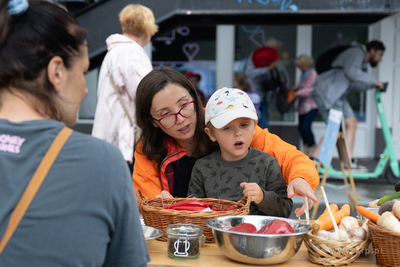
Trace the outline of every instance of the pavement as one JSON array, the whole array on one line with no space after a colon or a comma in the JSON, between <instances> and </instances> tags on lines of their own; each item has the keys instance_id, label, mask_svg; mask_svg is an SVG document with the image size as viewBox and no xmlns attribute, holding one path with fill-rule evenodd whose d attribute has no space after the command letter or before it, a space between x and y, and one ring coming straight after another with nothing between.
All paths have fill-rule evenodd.
<instances>
[{"instance_id":1,"label":"pavement","mask_svg":"<svg viewBox=\"0 0 400 267\"><path fill-rule=\"evenodd\" d=\"M385 178L382 176L377 179L354 179L357 197L358 199L358 205L367 207L369 202L395 192L393 184L389 184ZM335 203L340 207L344 204L350 204L343 178L332 178L328 177L327 181L324 187L329 204ZM292 198L294 205L290 218L296 219L297 218L294 213L295 208L299 207L305 202L303 197L296 196ZM369 161L363 161L362 164L368 167L368 170L371 171L375 168L377 160L371 160ZM317 217L325 210L325 202L321 193L321 198L319 208L316 217ZM351 210L351 216L357 216L356 210ZM320 186L318 186L315 192L317 197L320 190ZM353 192L349 183L350 194L354 198ZM339 163L334 160L332 164L334 166ZM310 213L310 217L313 211L311 208ZM303 215L301 219L305 219L305 215Z\"/></svg>"}]
</instances>

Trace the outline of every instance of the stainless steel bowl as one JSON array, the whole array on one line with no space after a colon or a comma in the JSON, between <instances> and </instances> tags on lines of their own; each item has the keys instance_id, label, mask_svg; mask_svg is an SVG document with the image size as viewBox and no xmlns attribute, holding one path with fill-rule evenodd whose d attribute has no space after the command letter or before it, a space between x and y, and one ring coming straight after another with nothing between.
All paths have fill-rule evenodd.
<instances>
[{"instance_id":1,"label":"stainless steel bowl","mask_svg":"<svg viewBox=\"0 0 400 267\"><path fill-rule=\"evenodd\" d=\"M300 247L304 237L307 232L311 231L311 225L302 222L290 219L269 216L247 215L245 216L228 216L215 218L207 220L206 225L212 229L215 240L222 253L227 257L233 260L249 264L276 264L284 262L288 260L296 254ZM258 230L263 226L277 219L286 221L295 229L296 233L290 234L280 234L274 235L233 232L229 231L228 229L244 222L254 224Z\"/></svg>"},{"instance_id":2,"label":"stainless steel bowl","mask_svg":"<svg viewBox=\"0 0 400 267\"><path fill-rule=\"evenodd\" d=\"M151 243L152 243L154 239L162 237L164 233L163 232L162 230L153 227L142 225L142 229L145 237L145 240L148 247Z\"/></svg>"}]
</instances>

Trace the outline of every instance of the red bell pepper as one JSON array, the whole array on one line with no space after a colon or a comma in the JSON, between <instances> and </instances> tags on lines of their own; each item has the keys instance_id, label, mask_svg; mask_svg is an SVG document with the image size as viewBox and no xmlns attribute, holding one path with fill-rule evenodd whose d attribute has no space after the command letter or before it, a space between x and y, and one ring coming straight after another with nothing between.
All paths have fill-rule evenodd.
<instances>
[{"instance_id":1,"label":"red bell pepper","mask_svg":"<svg viewBox=\"0 0 400 267\"><path fill-rule=\"evenodd\" d=\"M275 220L268 224L263 226L257 233L262 234L282 234L295 233L295 231L291 225L287 222L282 220Z\"/></svg>"},{"instance_id":2,"label":"red bell pepper","mask_svg":"<svg viewBox=\"0 0 400 267\"><path fill-rule=\"evenodd\" d=\"M203 209L207 208L208 207L212 208L212 203L210 202L204 202L193 200L189 200L187 201L183 201L168 205L167 205L162 208L167 209L174 209L175 207L182 206L188 206L199 207L203 207Z\"/></svg>"},{"instance_id":3,"label":"red bell pepper","mask_svg":"<svg viewBox=\"0 0 400 267\"><path fill-rule=\"evenodd\" d=\"M175 206L177 207L173 207L172 210L180 210L195 211L201 211L205 209L206 209L206 207L194 206Z\"/></svg>"},{"instance_id":4,"label":"red bell pepper","mask_svg":"<svg viewBox=\"0 0 400 267\"><path fill-rule=\"evenodd\" d=\"M257 228L252 224L250 223L242 223L228 230L236 232L251 233L255 233L257 232Z\"/></svg>"}]
</instances>

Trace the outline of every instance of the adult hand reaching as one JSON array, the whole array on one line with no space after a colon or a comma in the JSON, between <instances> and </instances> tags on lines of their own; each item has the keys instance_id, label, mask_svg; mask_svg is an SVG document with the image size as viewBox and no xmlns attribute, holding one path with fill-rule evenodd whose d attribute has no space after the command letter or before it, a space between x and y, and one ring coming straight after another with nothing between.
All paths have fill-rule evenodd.
<instances>
[{"instance_id":1,"label":"adult hand reaching","mask_svg":"<svg viewBox=\"0 0 400 267\"><path fill-rule=\"evenodd\" d=\"M381 91L384 89L384 84L383 83L378 81L375 86L377 88Z\"/></svg>"},{"instance_id":2,"label":"adult hand reaching","mask_svg":"<svg viewBox=\"0 0 400 267\"><path fill-rule=\"evenodd\" d=\"M288 197L291 198L295 195L297 194L301 196L307 196L308 198L308 204L310 210L313 205L313 202L317 202L318 201L314 194L314 192L311 188L308 182L304 179L300 177L297 177L290 182L287 189ZM303 204L301 208L296 208L295 213L297 217L301 216L305 211L305 204Z\"/></svg>"},{"instance_id":3,"label":"adult hand reaching","mask_svg":"<svg viewBox=\"0 0 400 267\"><path fill-rule=\"evenodd\" d=\"M173 197L168 191L164 190L159 194L154 197L157 198L173 198Z\"/></svg>"}]
</instances>

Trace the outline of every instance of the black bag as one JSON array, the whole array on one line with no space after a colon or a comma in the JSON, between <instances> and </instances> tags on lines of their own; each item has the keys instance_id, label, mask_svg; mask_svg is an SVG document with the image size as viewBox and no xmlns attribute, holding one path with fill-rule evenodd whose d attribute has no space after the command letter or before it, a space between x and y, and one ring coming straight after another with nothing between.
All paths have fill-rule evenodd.
<instances>
[{"instance_id":1,"label":"black bag","mask_svg":"<svg viewBox=\"0 0 400 267\"><path fill-rule=\"evenodd\" d=\"M315 68L317 73L320 74L323 72L330 70L332 68L332 64L338 55L347 49L351 47L350 45L340 45L335 47L334 47L327 50L317 57Z\"/></svg>"},{"instance_id":2,"label":"black bag","mask_svg":"<svg viewBox=\"0 0 400 267\"><path fill-rule=\"evenodd\" d=\"M264 92L267 92L276 90L280 85L281 81L279 73L277 69L275 68L270 71L271 73L271 79L260 81L261 85L264 90Z\"/></svg>"},{"instance_id":3,"label":"black bag","mask_svg":"<svg viewBox=\"0 0 400 267\"><path fill-rule=\"evenodd\" d=\"M295 101L291 101L290 103L287 102L287 98L288 90L285 83L284 82L280 82L279 89L276 95L275 100L276 107L279 112L283 115L283 114L288 112L293 108Z\"/></svg>"}]
</instances>

